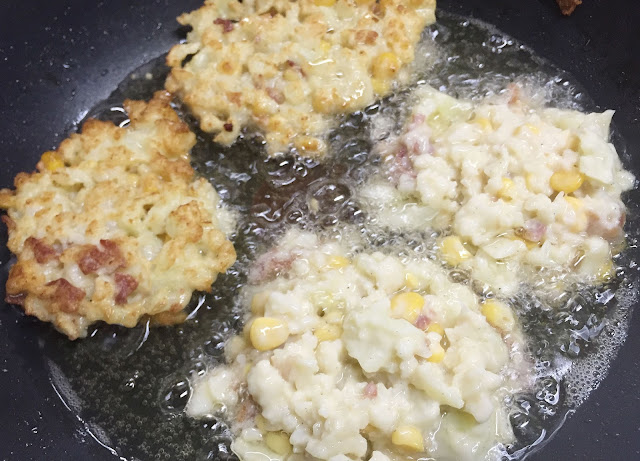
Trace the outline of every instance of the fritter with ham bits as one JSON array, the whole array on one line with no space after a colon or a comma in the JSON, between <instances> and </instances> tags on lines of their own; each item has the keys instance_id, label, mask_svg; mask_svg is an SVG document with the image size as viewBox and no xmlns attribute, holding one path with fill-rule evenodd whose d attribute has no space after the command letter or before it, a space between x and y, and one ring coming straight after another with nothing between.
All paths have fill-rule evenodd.
<instances>
[{"instance_id":1,"label":"fritter with ham bits","mask_svg":"<svg viewBox=\"0 0 640 461\"><path fill-rule=\"evenodd\" d=\"M265 134L268 154L284 152L293 147L304 156L320 156L326 151L324 136L337 115L361 109L390 92L396 84L408 83L411 74L406 66L414 60L414 49L425 26L434 21L435 0L294 0L206 0L204 7L178 17L179 23L193 27L185 43L177 45L170 51L167 61L172 70L166 82L166 88L180 97L199 120L203 131L216 134L214 140L227 146L235 141L244 126L256 127Z\"/></svg>"},{"instance_id":2,"label":"fritter with ham bits","mask_svg":"<svg viewBox=\"0 0 640 461\"><path fill-rule=\"evenodd\" d=\"M150 102L126 101L125 108L130 118L129 126L119 127L107 122L90 120L85 123L81 132L63 141L57 150L44 153L33 174L19 173L15 179L15 190L0 190L0 207L8 212L3 218L9 230L8 248L18 257L11 269L6 288L7 302L22 305L26 313L51 323L71 339L87 336L87 327L98 320L133 328L143 316L150 316L163 324L184 320L183 310L194 290L209 291L214 280L235 261L235 252L224 231L232 227L230 212L222 208L219 197L213 187L204 178L196 178L189 162L189 151L195 143L195 136L170 107L170 94L159 91Z\"/></svg>"}]
</instances>

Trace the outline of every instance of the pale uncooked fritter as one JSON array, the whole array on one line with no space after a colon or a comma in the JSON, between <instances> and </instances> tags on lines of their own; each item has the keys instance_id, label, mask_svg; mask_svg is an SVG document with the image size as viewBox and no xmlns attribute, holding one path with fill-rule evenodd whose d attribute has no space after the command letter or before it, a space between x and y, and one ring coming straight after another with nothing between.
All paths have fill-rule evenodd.
<instances>
[{"instance_id":1,"label":"pale uncooked fritter","mask_svg":"<svg viewBox=\"0 0 640 461\"><path fill-rule=\"evenodd\" d=\"M228 146L235 141L244 126L256 127L264 133L269 154L287 151L293 146L301 155L316 156L325 152L324 135L333 124L337 115L360 110L391 91L395 84L408 82L410 74L406 66L414 60L414 49L425 26L434 21L435 0L387 0L379 2L371 0L263 0L235 1L207 0L202 8L178 17L179 23L193 27L185 43L177 45L170 51L167 61L172 70L166 82L166 88L180 97L199 120L203 131L216 134L214 140Z\"/></svg>"},{"instance_id":2,"label":"pale uncooked fritter","mask_svg":"<svg viewBox=\"0 0 640 461\"><path fill-rule=\"evenodd\" d=\"M232 448L241 460L303 461L312 460L347 461L364 460L391 461L421 459L472 461L501 459L498 445L514 439L503 398L528 384L531 372L523 354L523 338L509 305L491 298L481 303L469 287L450 281L445 270L429 260L367 250L351 254L350 249L362 246L343 234L340 241L322 241L313 234L293 229L272 249L255 261L241 299L250 311L243 334L230 339L226 345L226 364L212 368L202 377L198 377L186 411L192 416L226 417L235 436Z\"/></svg>"},{"instance_id":3,"label":"pale uncooked fritter","mask_svg":"<svg viewBox=\"0 0 640 461\"><path fill-rule=\"evenodd\" d=\"M159 91L150 102L126 101L124 106L130 118L129 126L119 127L104 121L90 120L85 123L80 134L73 134L55 151L46 152L37 165L38 172L17 174L14 190L0 190L0 207L8 212L3 218L9 229L8 247L17 257L7 280L7 302L22 305L26 313L48 322L72 339L86 336L88 326L97 321L134 327L145 314L164 324L184 320L183 310L194 290L209 291L218 273L224 272L235 260L235 251L225 234L232 226L230 213L222 208L216 190L204 179L195 177L189 162L190 152L196 138L170 106L171 95Z\"/></svg>"},{"instance_id":4,"label":"pale uncooked fritter","mask_svg":"<svg viewBox=\"0 0 640 461\"><path fill-rule=\"evenodd\" d=\"M569 283L600 283L609 279L615 272L612 260L624 240L625 207L620 195L634 186L633 174L624 170L615 148L609 141L609 126L614 112L589 113L545 107L520 86L513 86L500 97L471 101L455 99L432 88L422 87L415 91L417 102L400 137L390 142L385 158L386 179L372 181L361 192L364 205L380 224L396 229L435 230L442 232L440 256L449 264L469 272L477 280L506 296L516 293L521 281L538 286L541 279L545 290L563 291Z\"/></svg>"}]
</instances>

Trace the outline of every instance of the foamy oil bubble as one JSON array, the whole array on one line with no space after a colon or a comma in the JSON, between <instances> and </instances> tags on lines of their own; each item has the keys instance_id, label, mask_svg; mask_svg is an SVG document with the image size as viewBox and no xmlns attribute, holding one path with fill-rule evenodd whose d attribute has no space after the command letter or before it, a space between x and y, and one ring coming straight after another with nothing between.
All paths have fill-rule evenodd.
<instances>
[{"instance_id":1,"label":"foamy oil bubble","mask_svg":"<svg viewBox=\"0 0 640 461\"><path fill-rule=\"evenodd\" d=\"M262 137L248 131L229 149L212 143L210 136L198 130L196 121L177 102L174 107L196 132L198 141L191 156L196 172L209 180L238 216L238 227L232 237L239 259L228 273L217 278L213 293L194 296L188 321L178 326L148 328L147 324L131 330L101 324L90 338L72 343L51 334L44 349L51 357L52 382L71 411L78 416L81 427L101 428L94 431L117 455L127 459L222 460L236 459L230 449L231 433L221 418L201 421L188 418L183 412L194 382L211 368L224 362L224 344L242 329L244 310L239 294L252 261L293 225L317 231L329 238L355 243L351 252L395 248L403 259L417 257L435 260L436 233L392 232L364 214L355 191L380 169L380 158L370 152L400 131L411 108L411 91L401 91L355 114L340 118L340 127L329 135L330 157L323 163L291 156L266 159ZM537 377L536 385L528 393L514 396L510 404L517 443L507 448L506 457L514 459L525 455L557 429L569 412L580 404L603 377L590 373L596 364L602 371L623 342L637 286L619 292L615 286L593 292L599 317L589 323L589 317L571 312L569 297L556 299L556 306L527 292L518 299L520 315L529 322L529 343ZM488 25L440 12L439 23L426 29L418 53L415 80L458 97L475 98L499 95L510 82L518 81L539 99L560 107L590 110L594 107L573 79L534 55L530 49ZM134 71L139 76L150 74L152 78L127 78L113 95L88 114L120 124L128 123L121 105L124 98L148 98L163 85L167 70L162 56ZM451 270L450 279L472 285L467 273ZM612 289L616 299L606 301L605 289ZM570 332L582 330L585 341ZM637 273L628 276L637 281Z\"/></svg>"}]
</instances>

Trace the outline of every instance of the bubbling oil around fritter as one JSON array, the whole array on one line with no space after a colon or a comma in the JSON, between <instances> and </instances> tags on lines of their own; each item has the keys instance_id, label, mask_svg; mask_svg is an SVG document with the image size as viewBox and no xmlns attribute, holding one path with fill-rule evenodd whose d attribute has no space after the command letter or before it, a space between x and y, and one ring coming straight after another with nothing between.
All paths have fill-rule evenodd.
<instances>
[{"instance_id":1,"label":"bubbling oil around fritter","mask_svg":"<svg viewBox=\"0 0 640 461\"><path fill-rule=\"evenodd\" d=\"M101 434L101 441L126 458L179 460L206 459L236 459L229 449L230 432L222 421L195 421L183 415L191 390L190 377L203 374L207 368L223 361L223 343L242 328L242 310L234 297L244 282L251 262L292 224L339 236L344 221L355 225L369 246L401 246L404 253L435 259L433 235L391 234L361 212L353 191L378 168L376 159L369 154L375 142L400 129L409 108L408 93L399 93L340 121L340 128L330 134L330 155L325 163L289 157L265 160L263 141L250 132L228 149L211 143L185 110L180 112L198 134L198 142L192 154L194 169L214 183L223 200L234 207L240 221L233 239L239 261L226 275L219 277L214 294L193 296L190 319L174 328L150 328L144 324L130 330L102 324L83 342L69 343L53 332L45 334L44 349L52 361L53 382L64 399L74 399L71 408L85 424L83 431ZM509 458L518 459L561 425L566 413L577 407L603 378L609 362L623 342L638 287L638 274L631 270L634 254L627 250L616 262L625 269L607 286L581 289L554 300L542 299L532 291L519 294L514 300L527 335L538 378L534 389L513 399L511 420L519 442L507 448ZM424 31L416 80L458 97L483 97L499 91L514 79L525 82L558 107L588 110L596 108L572 78L538 57L525 46L486 25L440 11L439 22ZM167 72L162 56L131 73L111 97L91 111L88 115L126 124L126 117L119 104L126 98L149 98L162 84ZM637 210L631 209L628 228L637 228ZM463 272L450 271L454 280L470 283ZM640 203L636 189L629 203ZM601 375L593 375L594 363Z\"/></svg>"}]
</instances>

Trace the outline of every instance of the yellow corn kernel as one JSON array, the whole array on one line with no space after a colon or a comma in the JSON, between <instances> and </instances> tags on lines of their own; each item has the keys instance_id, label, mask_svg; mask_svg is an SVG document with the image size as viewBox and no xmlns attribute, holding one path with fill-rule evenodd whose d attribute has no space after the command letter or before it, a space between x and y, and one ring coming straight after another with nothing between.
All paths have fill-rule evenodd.
<instances>
[{"instance_id":1,"label":"yellow corn kernel","mask_svg":"<svg viewBox=\"0 0 640 461\"><path fill-rule=\"evenodd\" d=\"M481 311L490 325L497 329L508 332L512 330L515 324L515 320L512 312L509 306L499 301L493 300L487 300L482 304Z\"/></svg>"},{"instance_id":2,"label":"yellow corn kernel","mask_svg":"<svg viewBox=\"0 0 640 461\"><path fill-rule=\"evenodd\" d=\"M320 45L320 50L323 56L326 57L331 49L332 45L329 41L323 40L321 40Z\"/></svg>"},{"instance_id":3,"label":"yellow corn kernel","mask_svg":"<svg viewBox=\"0 0 640 461\"><path fill-rule=\"evenodd\" d=\"M397 318L402 318L413 324L418 317L424 305L424 299L420 294L412 292L408 292L404 293L401 293L395 296L391 300L391 306L392 314Z\"/></svg>"},{"instance_id":4,"label":"yellow corn kernel","mask_svg":"<svg viewBox=\"0 0 640 461\"><path fill-rule=\"evenodd\" d=\"M294 69L286 69L283 74L284 79L288 81L296 81L301 79L301 75L299 71Z\"/></svg>"},{"instance_id":5,"label":"yellow corn kernel","mask_svg":"<svg viewBox=\"0 0 640 461\"><path fill-rule=\"evenodd\" d=\"M375 94L380 95L384 95L388 93L390 89L391 86L389 81L384 79L374 78L372 78L371 83L372 81L372 86Z\"/></svg>"},{"instance_id":6,"label":"yellow corn kernel","mask_svg":"<svg viewBox=\"0 0 640 461\"><path fill-rule=\"evenodd\" d=\"M372 73L374 78L387 80L395 76L395 75L399 70L401 66L400 59L394 53L388 52L384 52L374 58L372 65Z\"/></svg>"},{"instance_id":7,"label":"yellow corn kernel","mask_svg":"<svg viewBox=\"0 0 640 461\"><path fill-rule=\"evenodd\" d=\"M325 114L331 113L340 107L340 98L335 89L328 90L316 89L312 94L312 105L315 111Z\"/></svg>"},{"instance_id":8,"label":"yellow corn kernel","mask_svg":"<svg viewBox=\"0 0 640 461\"><path fill-rule=\"evenodd\" d=\"M420 282L416 275L415 275L411 273L408 273L405 275L406 287L410 289L415 289L419 287L420 286Z\"/></svg>"},{"instance_id":9,"label":"yellow corn kernel","mask_svg":"<svg viewBox=\"0 0 640 461\"><path fill-rule=\"evenodd\" d=\"M569 204L573 209L575 213L575 220L570 229L574 232L580 232L584 231L587 227L588 221L587 216L584 210L584 204L582 200L578 198L570 196L564 196L564 198Z\"/></svg>"},{"instance_id":10,"label":"yellow corn kernel","mask_svg":"<svg viewBox=\"0 0 640 461\"><path fill-rule=\"evenodd\" d=\"M271 292L265 291L254 294L251 303L251 311L253 315L260 316L264 314L266 303L269 296Z\"/></svg>"},{"instance_id":11,"label":"yellow corn kernel","mask_svg":"<svg viewBox=\"0 0 640 461\"><path fill-rule=\"evenodd\" d=\"M342 329L340 325L334 324L326 324L314 330L313 334L317 337L318 342L327 341L332 341L340 338L342 334Z\"/></svg>"},{"instance_id":12,"label":"yellow corn kernel","mask_svg":"<svg viewBox=\"0 0 640 461\"><path fill-rule=\"evenodd\" d=\"M275 453L279 455L283 456L287 454L291 451L291 445L289 441L289 437L287 433L283 432L268 432L265 437L265 442L268 448Z\"/></svg>"},{"instance_id":13,"label":"yellow corn kernel","mask_svg":"<svg viewBox=\"0 0 640 461\"><path fill-rule=\"evenodd\" d=\"M536 182L536 176L532 173L528 173L525 177L525 182L527 187L530 191L537 192L539 188L537 187Z\"/></svg>"},{"instance_id":14,"label":"yellow corn kernel","mask_svg":"<svg viewBox=\"0 0 640 461\"><path fill-rule=\"evenodd\" d=\"M250 364L246 364L243 370L244 376L247 376L252 367L252 365Z\"/></svg>"},{"instance_id":15,"label":"yellow corn kernel","mask_svg":"<svg viewBox=\"0 0 640 461\"><path fill-rule=\"evenodd\" d=\"M305 152L317 152L323 148L323 144L320 139L312 136L300 135L296 137L294 143L296 148L300 151Z\"/></svg>"},{"instance_id":16,"label":"yellow corn kernel","mask_svg":"<svg viewBox=\"0 0 640 461\"><path fill-rule=\"evenodd\" d=\"M341 324L344 318L344 314L341 312L337 310L333 310L329 312L323 317L324 321L331 324Z\"/></svg>"},{"instance_id":17,"label":"yellow corn kernel","mask_svg":"<svg viewBox=\"0 0 640 461\"><path fill-rule=\"evenodd\" d=\"M488 118L484 117L475 117L474 122L478 124L485 131L491 131L493 130L493 126L491 122Z\"/></svg>"},{"instance_id":18,"label":"yellow corn kernel","mask_svg":"<svg viewBox=\"0 0 640 461\"><path fill-rule=\"evenodd\" d=\"M438 323L434 322L429 324L426 331L429 333L429 332L433 332L438 334L443 337L444 337L445 332L443 327Z\"/></svg>"},{"instance_id":19,"label":"yellow corn kernel","mask_svg":"<svg viewBox=\"0 0 640 461\"><path fill-rule=\"evenodd\" d=\"M580 147L580 137L574 134L571 134L568 139L567 148L575 152L578 152Z\"/></svg>"},{"instance_id":20,"label":"yellow corn kernel","mask_svg":"<svg viewBox=\"0 0 640 461\"><path fill-rule=\"evenodd\" d=\"M498 190L497 195L500 198L506 199L510 199L513 197L515 189L515 184L513 180L504 176L502 179L502 187Z\"/></svg>"},{"instance_id":21,"label":"yellow corn kernel","mask_svg":"<svg viewBox=\"0 0 640 461\"><path fill-rule=\"evenodd\" d=\"M260 414L258 414L255 418L255 425L258 430L262 432L267 432L266 425L267 427L267 422L265 418Z\"/></svg>"},{"instance_id":22,"label":"yellow corn kernel","mask_svg":"<svg viewBox=\"0 0 640 461\"><path fill-rule=\"evenodd\" d=\"M438 344L432 344L430 347L431 351L431 355L427 360L432 363L439 363L443 360L445 355L445 351L441 344L437 343Z\"/></svg>"},{"instance_id":23,"label":"yellow corn kernel","mask_svg":"<svg viewBox=\"0 0 640 461\"><path fill-rule=\"evenodd\" d=\"M332 255L329 259L327 266L328 268L333 269L340 269L345 267L349 265L351 261L347 258L343 256L337 255Z\"/></svg>"},{"instance_id":24,"label":"yellow corn kernel","mask_svg":"<svg viewBox=\"0 0 640 461\"><path fill-rule=\"evenodd\" d=\"M250 340L254 348L260 351L265 351L274 349L285 343L288 338L289 334L288 326L285 322L275 318L263 317L258 317L252 322L249 334Z\"/></svg>"},{"instance_id":25,"label":"yellow corn kernel","mask_svg":"<svg viewBox=\"0 0 640 461\"><path fill-rule=\"evenodd\" d=\"M394 445L416 452L420 452L424 451L424 441L421 432L417 427L410 425L401 425L393 431L391 438Z\"/></svg>"},{"instance_id":26,"label":"yellow corn kernel","mask_svg":"<svg viewBox=\"0 0 640 461\"><path fill-rule=\"evenodd\" d=\"M602 283L608 282L614 277L615 273L615 268L611 260L606 261L598 270L596 276L596 280Z\"/></svg>"},{"instance_id":27,"label":"yellow corn kernel","mask_svg":"<svg viewBox=\"0 0 640 461\"><path fill-rule=\"evenodd\" d=\"M239 71L240 68L239 61L229 60L222 60L218 65L218 71L224 74L231 75Z\"/></svg>"},{"instance_id":28,"label":"yellow corn kernel","mask_svg":"<svg viewBox=\"0 0 640 461\"><path fill-rule=\"evenodd\" d=\"M314 0L314 4L317 6L325 6L330 7L335 5L336 1L337 0Z\"/></svg>"},{"instance_id":29,"label":"yellow corn kernel","mask_svg":"<svg viewBox=\"0 0 640 461\"><path fill-rule=\"evenodd\" d=\"M583 174L576 170L564 171L555 172L551 177L549 183L551 187L554 191L561 192L568 194L573 192L579 189L583 183L585 178Z\"/></svg>"},{"instance_id":30,"label":"yellow corn kernel","mask_svg":"<svg viewBox=\"0 0 640 461\"><path fill-rule=\"evenodd\" d=\"M440 246L440 250L445 261L451 266L455 266L472 257L471 253L465 248L458 236L451 235L453 236L448 236L443 239Z\"/></svg>"},{"instance_id":31,"label":"yellow corn kernel","mask_svg":"<svg viewBox=\"0 0 640 461\"><path fill-rule=\"evenodd\" d=\"M509 237L514 240L518 240L522 242L526 245L527 249L530 250L536 248L540 246L540 242L536 242L530 241L526 239L516 235Z\"/></svg>"},{"instance_id":32,"label":"yellow corn kernel","mask_svg":"<svg viewBox=\"0 0 640 461\"><path fill-rule=\"evenodd\" d=\"M519 131L521 132L522 130L522 128L526 128L527 130L533 134L537 135L540 134L540 130L538 126L531 124L528 123L522 126L524 127L520 127Z\"/></svg>"},{"instance_id":33,"label":"yellow corn kernel","mask_svg":"<svg viewBox=\"0 0 640 461\"><path fill-rule=\"evenodd\" d=\"M61 157L57 152L53 151L48 151L42 154L41 160L45 168L49 171L54 171L60 168L64 167L64 163Z\"/></svg>"}]
</instances>

